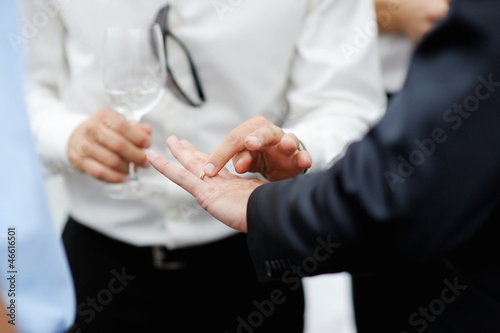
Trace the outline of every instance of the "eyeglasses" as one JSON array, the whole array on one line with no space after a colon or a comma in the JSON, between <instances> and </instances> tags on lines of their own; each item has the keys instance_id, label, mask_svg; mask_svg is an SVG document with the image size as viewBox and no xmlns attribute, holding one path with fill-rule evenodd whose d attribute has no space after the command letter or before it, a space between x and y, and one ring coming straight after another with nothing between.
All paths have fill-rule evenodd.
<instances>
[{"instance_id":1,"label":"eyeglasses","mask_svg":"<svg viewBox=\"0 0 500 333\"><path fill-rule=\"evenodd\" d=\"M167 85L172 92L178 99L187 104L194 107L200 107L205 101L205 96L193 61L186 46L170 31L168 21L168 16L170 9L170 5L168 4L158 12L155 22L159 24L165 41L165 56L167 72ZM190 72L190 74L185 75Z\"/></svg>"}]
</instances>

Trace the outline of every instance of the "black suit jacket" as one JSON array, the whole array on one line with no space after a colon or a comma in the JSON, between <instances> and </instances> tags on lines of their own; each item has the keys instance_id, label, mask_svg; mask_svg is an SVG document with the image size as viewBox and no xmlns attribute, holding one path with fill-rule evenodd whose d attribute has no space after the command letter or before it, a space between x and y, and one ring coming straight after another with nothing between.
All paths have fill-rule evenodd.
<instances>
[{"instance_id":1,"label":"black suit jacket","mask_svg":"<svg viewBox=\"0 0 500 333\"><path fill-rule=\"evenodd\" d=\"M391 102L384 118L360 141L351 145L343 158L327 171L261 186L252 194L248 206L248 243L260 280L281 279L291 288L295 288L299 277L347 270L356 276L386 275L397 278L397 283L385 285L386 293L394 298L394 304L377 309L379 322L367 323L372 332L383 332L388 322L399 323L396 329L411 332L500 332L500 0L453 0L448 17L422 41L414 56L405 87Z\"/></svg>"}]
</instances>

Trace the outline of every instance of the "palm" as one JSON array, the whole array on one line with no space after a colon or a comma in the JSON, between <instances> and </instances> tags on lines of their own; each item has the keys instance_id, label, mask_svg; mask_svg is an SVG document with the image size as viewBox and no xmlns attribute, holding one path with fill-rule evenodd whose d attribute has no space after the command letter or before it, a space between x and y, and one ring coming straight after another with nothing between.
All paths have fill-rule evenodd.
<instances>
[{"instance_id":1,"label":"palm","mask_svg":"<svg viewBox=\"0 0 500 333\"><path fill-rule=\"evenodd\" d=\"M253 191L265 182L255 179L247 179L239 177L230 173L225 168L216 176L205 180L206 184L205 189L201 190L195 197L200 206L216 218L232 228L243 232L247 232L246 221L246 217L247 203L250 196Z\"/></svg>"},{"instance_id":2,"label":"palm","mask_svg":"<svg viewBox=\"0 0 500 333\"><path fill-rule=\"evenodd\" d=\"M185 169L181 168L152 152L148 152L148 158L152 166L161 173L195 197L200 206L216 218L230 227L239 231L246 232L247 230L246 218L247 204L251 193L259 186L266 183L257 179L245 179L232 174L226 169L221 170L219 174L213 177L206 177L203 181L198 176L202 169L207 159L207 155L199 151L193 146L186 141L178 142L176 138L171 138L167 139L167 144L175 158L183 165Z\"/></svg>"}]
</instances>

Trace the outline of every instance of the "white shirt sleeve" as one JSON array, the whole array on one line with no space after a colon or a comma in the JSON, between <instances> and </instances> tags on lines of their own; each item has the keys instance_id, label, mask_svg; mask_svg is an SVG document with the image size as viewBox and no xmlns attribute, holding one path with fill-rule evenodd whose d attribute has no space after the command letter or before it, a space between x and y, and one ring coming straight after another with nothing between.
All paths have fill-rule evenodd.
<instances>
[{"instance_id":1,"label":"white shirt sleeve","mask_svg":"<svg viewBox=\"0 0 500 333\"><path fill-rule=\"evenodd\" d=\"M312 171L319 170L327 166L328 162L342 154L346 146L353 141L358 140L379 120L385 111L386 103L380 65L377 55L377 30L374 6L371 0L326 0L322 1L311 1L311 7L303 22L302 30L297 42L295 59L292 68L288 98L290 114L284 125L285 131L292 132L299 138L313 158Z\"/></svg>"},{"instance_id":2,"label":"white shirt sleeve","mask_svg":"<svg viewBox=\"0 0 500 333\"><path fill-rule=\"evenodd\" d=\"M379 36L379 50L385 89L389 93L397 93L403 86L406 79L412 54L415 46L409 37L403 34L391 33L384 33Z\"/></svg>"},{"instance_id":3,"label":"white shirt sleeve","mask_svg":"<svg viewBox=\"0 0 500 333\"><path fill-rule=\"evenodd\" d=\"M62 101L60 87L66 76L67 66L64 48L65 36L65 29L57 12L58 4L55 0L50 3L55 7L49 7L40 0L24 1L25 14L27 18L40 17L44 15L49 18L42 24L31 20L31 32L27 39L28 76L27 85L27 100L32 129L36 140L38 152L42 158L44 165L53 171L62 166L70 166L67 156L67 148L69 140L76 127L88 118L88 115L70 111Z\"/></svg>"}]
</instances>

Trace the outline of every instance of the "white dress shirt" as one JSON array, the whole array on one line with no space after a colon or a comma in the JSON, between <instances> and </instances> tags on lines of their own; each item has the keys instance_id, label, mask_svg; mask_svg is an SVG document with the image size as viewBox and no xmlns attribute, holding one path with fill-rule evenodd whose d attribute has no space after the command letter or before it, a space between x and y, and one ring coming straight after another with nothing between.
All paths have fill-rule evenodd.
<instances>
[{"instance_id":1,"label":"white dress shirt","mask_svg":"<svg viewBox=\"0 0 500 333\"><path fill-rule=\"evenodd\" d=\"M261 115L296 134L313 158L312 172L325 167L330 160L341 153L347 144L360 138L381 116L386 107L375 37L362 47L356 57L347 60L340 47L343 43L354 44L356 27L363 27L376 18L371 0L293 0L239 1L184 0L173 1L169 19L171 29L188 48L196 65L208 101L199 109L186 106L168 91L159 105L142 119L153 126L152 149L175 162L165 145L165 139L171 135L188 140L203 152L210 153L233 128L254 116ZM75 128L97 110L111 105L101 83L101 54L104 32L107 26L123 24L144 26L152 22L165 0L134 1L130 0L70 0L57 4L57 12L29 40L29 107L39 151L45 163L57 171L60 165L69 165L66 154L69 139ZM234 232L199 208L191 196L151 168L138 172L141 180L164 186L167 196L134 201L118 201L106 197L103 190L104 183L76 171L65 171L64 176L69 198L69 212L78 221L113 238L136 245L164 245L171 249L201 244L222 238ZM26 1L27 18L46 10L40 6L41 0Z\"/></svg>"},{"instance_id":2,"label":"white dress shirt","mask_svg":"<svg viewBox=\"0 0 500 333\"><path fill-rule=\"evenodd\" d=\"M384 85L385 88L388 93L397 93L403 86L406 79L411 59L415 46L409 37L403 34L391 33L382 33L379 38L379 50L381 59Z\"/></svg>"}]
</instances>

